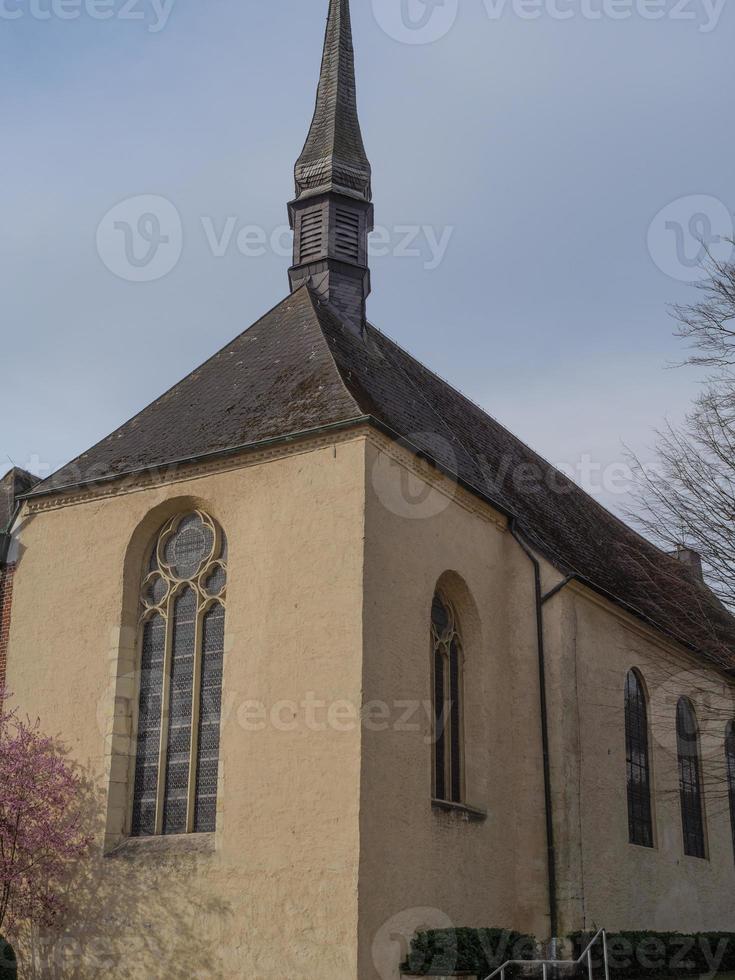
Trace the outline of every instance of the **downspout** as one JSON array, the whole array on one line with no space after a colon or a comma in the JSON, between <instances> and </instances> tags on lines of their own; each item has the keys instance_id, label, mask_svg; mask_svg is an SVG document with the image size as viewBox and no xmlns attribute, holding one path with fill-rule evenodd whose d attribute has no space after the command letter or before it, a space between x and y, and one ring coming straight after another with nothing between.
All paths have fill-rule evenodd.
<instances>
[{"instance_id":1,"label":"downspout","mask_svg":"<svg viewBox=\"0 0 735 980\"><path fill-rule=\"evenodd\" d=\"M556 853L554 832L549 730L543 619L543 601L540 563L519 533L515 518L510 520L509 531L533 565L534 574L539 680L545 802L545 815L547 851L548 898L550 914L550 936L554 951L558 937L557 881L556 866Z\"/></svg>"}]
</instances>

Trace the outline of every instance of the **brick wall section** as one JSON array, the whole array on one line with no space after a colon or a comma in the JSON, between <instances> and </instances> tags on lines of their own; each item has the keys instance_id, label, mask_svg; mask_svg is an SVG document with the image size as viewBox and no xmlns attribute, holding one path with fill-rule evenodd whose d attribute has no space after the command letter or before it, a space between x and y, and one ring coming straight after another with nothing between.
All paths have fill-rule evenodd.
<instances>
[{"instance_id":1,"label":"brick wall section","mask_svg":"<svg viewBox=\"0 0 735 980\"><path fill-rule=\"evenodd\" d=\"M0 567L0 688L4 685L5 680L7 657L7 651L9 640L11 605L12 601L13 583L15 568L14 563Z\"/></svg>"}]
</instances>

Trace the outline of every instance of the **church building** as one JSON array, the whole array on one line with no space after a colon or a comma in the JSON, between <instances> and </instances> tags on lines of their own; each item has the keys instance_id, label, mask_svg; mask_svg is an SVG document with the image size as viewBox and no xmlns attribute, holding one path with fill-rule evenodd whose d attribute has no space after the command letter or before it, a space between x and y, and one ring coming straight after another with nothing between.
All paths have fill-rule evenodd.
<instances>
[{"instance_id":1,"label":"church building","mask_svg":"<svg viewBox=\"0 0 735 980\"><path fill-rule=\"evenodd\" d=\"M71 889L65 934L42 949L49 977L98 977L398 980L412 930L452 926L507 928L534 935L542 944L580 930L735 931L735 682L731 619L705 586L695 554L667 555L642 538L367 319L371 285L367 239L373 227L371 171L358 120L349 1L331 0L314 119L295 169L295 196L288 206L295 241L289 293L261 319L114 433L42 482L14 470L3 482L0 521L0 674L18 707L60 738L84 775L96 845Z\"/></svg>"}]
</instances>

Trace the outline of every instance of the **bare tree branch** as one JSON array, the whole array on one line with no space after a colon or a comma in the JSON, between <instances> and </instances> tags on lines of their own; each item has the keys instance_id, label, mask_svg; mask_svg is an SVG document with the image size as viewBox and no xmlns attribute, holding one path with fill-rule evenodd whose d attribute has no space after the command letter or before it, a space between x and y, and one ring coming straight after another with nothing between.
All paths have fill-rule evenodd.
<instances>
[{"instance_id":1,"label":"bare tree branch","mask_svg":"<svg viewBox=\"0 0 735 980\"><path fill-rule=\"evenodd\" d=\"M731 671L735 665L735 513L735 264L718 261L709 253L704 265L709 277L698 286L704 299L690 306L677 306L672 309L679 325L678 334L691 341L694 352L684 363L715 368L681 428L668 424L657 434L657 461L648 466L632 453L628 453L637 481L633 504L628 510L628 517L664 550L672 554L693 552L700 556L706 585L701 580L696 567L673 562L662 565L667 587L659 600L661 621L670 622L673 617L686 624L688 635L720 665ZM645 550L631 550L625 558L641 592L662 576L661 562L652 563ZM662 595L660 588L646 592L649 605L653 595Z\"/></svg>"},{"instance_id":2,"label":"bare tree branch","mask_svg":"<svg viewBox=\"0 0 735 980\"><path fill-rule=\"evenodd\" d=\"M674 305L671 311L678 322L678 335L691 341L694 352L685 363L714 368L731 372L735 364L735 263L717 260L708 249L704 267L708 277L696 286L704 296L700 302L688 306ZM735 239L731 242L735 248Z\"/></svg>"}]
</instances>

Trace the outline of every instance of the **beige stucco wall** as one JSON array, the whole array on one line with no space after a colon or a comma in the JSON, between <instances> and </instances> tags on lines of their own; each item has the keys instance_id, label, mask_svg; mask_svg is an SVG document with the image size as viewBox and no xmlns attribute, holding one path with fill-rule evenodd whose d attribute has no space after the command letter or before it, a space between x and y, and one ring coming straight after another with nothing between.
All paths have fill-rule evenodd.
<instances>
[{"instance_id":1,"label":"beige stucco wall","mask_svg":"<svg viewBox=\"0 0 735 980\"><path fill-rule=\"evenodd\" d=\"M320 729L324 713L309 725L301 706L310 693L327 704L361 703L362 561L364 497L363 440L353 437L228 471L204 473L199 478L51 510L27 518L22 529L9 652L8 683L22 709L40 717L45 731L58 734L97 786L98 839L107 831L107 849L120 840L127 808L120 809L120 784L128 775L118 753L128 746L134 685L117 676L134 646L135 598L145 546L172 510L198 505L218 521L229 538L229 557L219 811L216 839L168 838L163 851L150 840L99 859L100 848L73 894L75 921L63 961L56 960L45 975L53 977L259 978L318 977L339 980L356 976L357 891L359 831L360 725ZM251 701L262 703L269 719L261 726ZM74 963L77 940L87 961L80 971Z\"/></svg>"},{"instance_id":2,"label":"beige stucco wall","mask_svg":"<svg viewBox=\"0 0 735 980\"><path fill-rule=\"evenodd\" d=\"M389 704L392 718L401 721L403 705L420 703L410 730L365 731L363 739L360 900L360 978L392 979L414 930L448 925L506 927L548 938L549 928L537 655L532 565L511 536L502 517L413 460L407 453L376 437L368 450L366 476L365 629L364 698ZM544 614L558 904L560 937L583 928L674 930L735 930L735 865L729 807L723 782L725 724L735 713L733 691L712 670L580 585L570 584L545 606ZM431 597L439 582L460 611L466 646L467 801L489 813L487 821L475 823L431 808L431 751L427 705L431 700L428 631ZM651 850L629 845L623 696L627 670L638 666L649 685L657 847ZM705 862L683 856L675 735L675 703L684 694L696 703L703 735L709 857ZM564 576L540 559L544 592L560 583Z\"/></svg>"},{"instance_id":3,"label":"beige stucco wall","mask_svg":"<svg viewBox=\"0 0 735 980\"><path fill-rule=\"evenodd\" d=\"M616 614L608 604L573 586L548 603L546 617L553 703L556 804L560 862L566 870L561 919L566 929L606 925L609 929L696 930L735 930L735 859L724 766L725 727L735 715L734 689L686 652L659 640L624 613ZM624 702L625 677L631 668L638 668L647 687L653 779L655 849L628 844ZM682 695L690 697L696 708L701 732L708 852L707 860L684 856L680 810L676 742L676 704Z\"/></svg>"},{"instance_id":4,"label":"beige stucco wall","mask_svg":"<svg viewBox=\"0 0 735 980\"><path fill-rule=\"evenodd\" d=\"M366 701L378 701L389 706L391 725L384 730L364 732L361 872L360 879L360 980L398 978L397 966L414 929L449 925L507 927L544 935L548 932L548 913L533 568L506 530L503 518L442 479L431 490L422 477L434 478L404 452L370 445L367 456L364 689ZM431 603L438 582L455 605L463 632L467 803L488 813L485 821L469 822L461 815L431 808L432 748L430 737L431 671L429 628Z\"/></svg>"},{"instance_id":5,"label":"beige stucco wall","mask_svg":"<svg viewBox=\"0 0 735 980\"><path fill-rule=\"evenodd\" d=\"M509 533L503 517L375 433L362 431L191 472L186 479L140 490L129 487L26 516L20 534L7 680L20 705L68 744L72 756L88 773L99 845L72 892L74 923L62 952L39 977L305 977L329 980L394 980L415 929L454 925L509 927L547 938L549 928L534 588L532 565ZM561 932L580 928L735 929L732 839L722 787L708 789L709 861L683 857L672 734L677 696L692 695L705 725L710 704L722 718L724 689L688 657L577 585L570 585L546 605L545 620ZM229 563L218 829L214 836L125 843L130 797L130 742L135 699L137 592L145 548L169 514L194 506L207 510L228 533ZM431 678L428 635L431 600L439 583L459 612L465 648L466 798L487 817L476 821L431 807ZM622 695L627 670L634 665L642 671L652 696L657 848L651 852L628 844ZM724 723L705 748L705 769L714 784L720 777ZM561 575L542 561L545 589Z\"/></svg>"}]
</instances>

